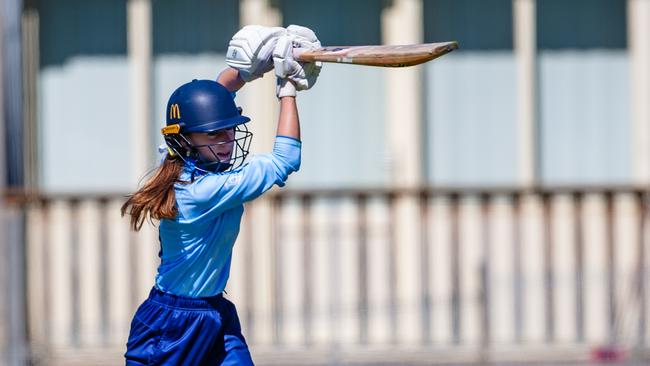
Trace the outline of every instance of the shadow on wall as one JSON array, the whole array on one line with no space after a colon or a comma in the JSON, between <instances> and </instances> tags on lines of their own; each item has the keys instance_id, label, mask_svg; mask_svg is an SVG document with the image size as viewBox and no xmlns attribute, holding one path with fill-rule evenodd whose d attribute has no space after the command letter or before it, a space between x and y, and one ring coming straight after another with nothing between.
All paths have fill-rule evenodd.
<instances>
[{"instance_id":1,"label":"shadow on wall","mask_svg":"<svg viewBox=\"0 0 650 366\"><path fill-rule=\"evenodd\" d=\"M282 13L284 26L295 24L306 26L317 31L318 36L322 44L327 46L346 45L364 45L381 44L381 10L390 3L386 1L356 1L334 0L327 1L315 0L277 0L273 3Z\"/></svg>"},{"instance_id":2,"label":"shadow on wall","mask_svg":"<svg viewBox=\"0 0 650 366\"><path fill-rule=\"evenodd\" d=\"M546 0L537 2L537 45L541 49L626 49L626 21L627 2L618 0L573 0L569 3L564 0ZM425 41L430 42L452 39L459 41L463 50L511 50L513 46L512 31L512 0L475 1L471 0L427 0L423 2ZM607 26L603 26L603 22L607 22Z\"/></svg>"},{"instance_id":3,"label":"shadow on wall","mask_svg":"<svg viewBox=\"0 0 650 366\"><path fill-rule=\"evenodd\" d=\"M81 55L126 55L127 51L126 22L126 2L120 2L96 0L59 0L55 1L39 0L34 0L26 6L37 9L39 16L40 64L41 70L50 66L60 66L71 58Z\"/></svg>"},{"instance_id":4,"label":"shadow on wall","mask_svg":"<svg viewBox=\"0 0 650 366\"><path fill-rule=\"evenodd\" d=\"M537 3L537 40L538 48L542 50L553 50L570 49L577 50L600 49L613 49L622 50L627 48L626 24L627 2L618 0L572 0L569 7L565 0L546 0Z\"/></svg>"},{"instance_id":5,"label":"shadow on wall","mask_svg":"<svg viewBox=\"0 0 650 366\"><path fill-rule=\"evenodd\" d=\"M476 1L470 0L428 0L423 2L424 24L424 36L425 42L436 42L450 40L458 40L462 51L511 51L513 47L512 20L512 0L504 0Z\"/></svg>"},{"instance_id":6,"label":"shadow on wall","mask_svg":"<svg viewBox=\"0 0 650 366\"><path fill-rule=\"evenodd\" d=\"M84 55L127 56L127 6L125 1L85 0L59 0L55 1L33 0L27 2L26 7L38 10L40 22L40 67L60 66L73 57ZM237 0L218 1L204 0L185 1L181 0L167 0L163 1L152 1L152 18L153 54L194 54L210 52L224 53L230 38L239 27L239 5ZM187 24L191 24L191 31L188 31Z\"/></svg>"}]
</instances>

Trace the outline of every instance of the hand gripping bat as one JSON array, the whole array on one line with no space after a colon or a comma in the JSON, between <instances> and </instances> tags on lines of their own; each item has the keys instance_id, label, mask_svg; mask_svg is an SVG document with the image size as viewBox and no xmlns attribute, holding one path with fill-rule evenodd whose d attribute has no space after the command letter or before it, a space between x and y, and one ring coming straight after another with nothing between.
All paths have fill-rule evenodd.
<instances>
[{"instance_id":1,"label":"hand gripping bat","mask_svg":"<svg viewBox=\"0 0 650 366\"><path fill-rule=\"evenodd\" d=\"M448 53L458 48L458 43L454 41L450 42L404 45L382 45L360 46L331 46L310 50L298 48L294 49L294 58L304 62L320 61L324 62L343 63L373 66L388 67L403 67L417 65L432 60Z\"/></svg>"}]
</instances>

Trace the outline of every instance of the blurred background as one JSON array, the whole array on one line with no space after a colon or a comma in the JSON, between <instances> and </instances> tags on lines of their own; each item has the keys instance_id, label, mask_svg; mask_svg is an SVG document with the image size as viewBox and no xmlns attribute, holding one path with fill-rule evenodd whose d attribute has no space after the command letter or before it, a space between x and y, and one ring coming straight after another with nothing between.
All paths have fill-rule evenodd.
<instances>
[{"instance_id":1,"label":"blurred background","mask_svg":"<svg viewBox=\"0 0 650 366\"><path fill-rule=\"evenodd\" d=\"M0 9L1 75L0 224L0 365L121 365L131 316L153 285L158 249L156 225L131 233L118 209L146 172L156 167L167 98L176 87L193 79L214 79L224 67L228 39L244 24L283 26L298 24L313 28L324 45L403 44L457 40L462 48L428 64L398 70L325 63L316 87L297 96L303 131L303 163L286 185L247 205L226 296L235 302L255 362L262 365L584 364L598 362L645 364L650 358L650 247L650 0L51 0L2 0ZM272 75L245 86L235 100L250 118L255 153L271 151L278 111Z\"/></svg>"}]
</instances>

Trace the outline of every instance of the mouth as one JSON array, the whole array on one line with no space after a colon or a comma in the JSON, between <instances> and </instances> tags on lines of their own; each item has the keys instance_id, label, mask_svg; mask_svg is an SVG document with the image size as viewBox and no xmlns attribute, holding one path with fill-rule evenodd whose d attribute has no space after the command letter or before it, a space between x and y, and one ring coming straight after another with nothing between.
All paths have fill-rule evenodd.
<instances>
[{"instance_id":1,"label":"mouth","mask_svg":"<svg viewBox=\"0 0 650 366\"><path fill-rule=\"evenodd\" d=\"M231 153L227 153L228 152L224 153L218 153L216 154L218 159L222 162L226 162L230 160L231 158Z\"/></svg>"}]
</instances>

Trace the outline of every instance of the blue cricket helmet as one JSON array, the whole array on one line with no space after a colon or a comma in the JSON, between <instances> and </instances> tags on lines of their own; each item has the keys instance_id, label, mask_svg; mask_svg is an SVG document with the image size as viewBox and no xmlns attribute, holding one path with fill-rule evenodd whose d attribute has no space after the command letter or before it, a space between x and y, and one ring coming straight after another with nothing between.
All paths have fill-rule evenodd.
<instances>
[{"instance_id":1,"label":"blue cricket helmet","mask_svg":"<svg viewBox=\"0 0 650 366\"><path fill-rule=\"evenodd\" d=\"M237 108L230 92L223 86L215 81L209 80L194 80L177 88L170 97L167 105L166 126L180 124L180 133L199 132L207 132L230 128L251 121L248 117L241 115L241 110Z\"/></svg>"},{"instance_id":2,"label":"blue cricket helmet","mask_svg":"<svg viewBox=\"0 0 650 366\"><path fill-rule=\"evenodd\" d=\"M244 124L251 119L241 114L241 108L236 107L232 94L223 86L214 80L194 80L182 85L173 92L168 102L166 112L166 126L161 129L171 157L179 156L189 166L193 168L193 177L195 171L216 173L234 169L242 165L249 152L252 135ZM208 133L229 129L234 130L234 139L208 145L194 145L191 140L186 134L193 133ZM214 148L226 144L233 147L228 159L220 158ZM209 157L202 156L198 148L210 151Z\"/></svg>"}]
</instances>

